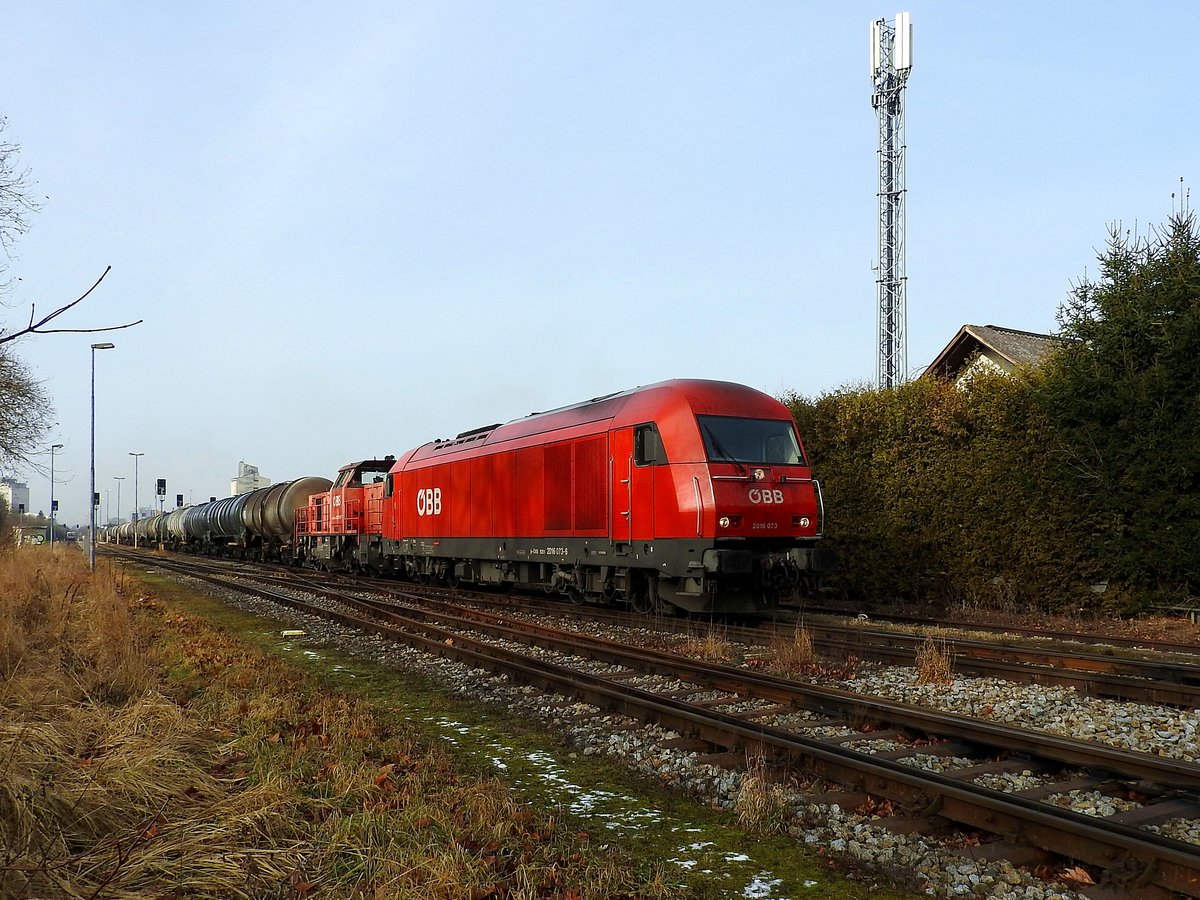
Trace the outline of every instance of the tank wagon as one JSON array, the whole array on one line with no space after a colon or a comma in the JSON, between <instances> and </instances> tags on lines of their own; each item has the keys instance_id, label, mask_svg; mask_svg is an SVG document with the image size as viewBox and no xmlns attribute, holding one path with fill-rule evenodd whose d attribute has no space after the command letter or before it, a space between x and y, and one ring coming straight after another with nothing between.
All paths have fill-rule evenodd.
<instances>
[{"instance_id":1,"label":"tank wagon","mask_svg":"<svg viewBox=\"0 0 1200 900\"><path fill-rule=\"evenodd\" d=\"M113 525L99 527L97 532L99 543L118 543L132 546L136 540L139 545L148 546L156 546L165 542L165 525L167 514L157 512L151 516L136 520Z\"/></svg>"},{"instance_id":2,"label":"tank wagon","mask_svg":"<svg viewBox=\"0 0 1200 900\"><path fill-rule=\"evenodd\" d=\"M623 600L642 612L673 606L696 612L746 612L772 605L813 574L832 566L832 556L815 546L823 528L823 500L789 411L776 399L743 385L712 381L674 379L425 444L397 458L369 459L344 467L333 485L314 494L296 516L295 559L320 566L352 568L425 580L539 586L577 600Z\"/></svg>"},{"instance_id":3,"label":"tank wagon","mask_svg":"<svg viewBox=\"0 0 1200 900\"><path fill-rule=\"evenodd\" d=\"M293 555L294 523L297 509L305 507L311 494L330 490L333 482L321 476L310 476L273 485L246 493L174 510L165 519L165 541L170 548L215 556L230 555L245 559L268 560L290 559Z\"/></svg>"},{"instance_id":4,"label":"tank wagon","mask_svg":"<svg viewBox=\"0 0 1200 900\"><path fill-rule=\"evenodd\" d=\"M333 483L325 477L311 476L273 485L243 494L195 505L100 529L99 541L133 546L135 535L139 544L150 546L162 545L172 550L200 553L213 556L230 555L245 559L290 560L293 556L292 548L296 510L306 506L310 494L329 490Z\"/></svg>"},{"instance_id":5,"label":"tank wagon","mask_svg":"<svg viewBox=\"0 0 1200 900\"><path fill-rule=\"evenodd\" d=\"M138 543L144 545L155 546L163 541L162 528L165 518L164 513L156 513L149 517L143 518L132 523L132 531L135 535Z\"/></svg>"}]
</instances>

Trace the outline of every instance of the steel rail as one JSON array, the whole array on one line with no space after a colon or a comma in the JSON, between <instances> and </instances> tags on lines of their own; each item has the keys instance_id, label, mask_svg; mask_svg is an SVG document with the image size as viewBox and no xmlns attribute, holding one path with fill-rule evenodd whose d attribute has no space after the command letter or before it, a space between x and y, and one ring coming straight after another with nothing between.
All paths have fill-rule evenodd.
<instances>
[{"instance_id":1,"label":"steel rail","mask_svg":"<svg viewBox=\"0 0 1200 900\"><path fill-rule=\"evenodd\" d=\"M1002 678L1016 682L1068 686L1090 695L1188 708L1200 707L1200 664L1169 660L1154 660L1004 643L995 644L946 634L947 647L954 655L954 669L959 673ZM912 665L927 636L859 626L809 622L805 624L817 650L834 658L851 656L889 664ZM695 632L695 621L656 620L651 624L643 617L583 607L586 618L634 627L652 625L657 629L685 633ZM721 625L721 633L729 639L763 646L778 637L789 637L794 626L770 629ZM502 601L497 605L528 609L535 605L553 613L556 607L562 615L580 616L580 607L569 608L543 600L523 601L510 603ZM387 592L405 591L418 596L432 594L427 588L408 590L384 585L374 589Z\"/></svg>"},{"instance_id":2,"label":"steel rail","mask_svg":"<svg viewBox=\"0 0 1200 900\"><path fill-rule=\"evenodd\" d=\"M608 639L526 622L515 622L485 611L460 609L447 618L470 627L483 627L494 636L534 642L539 646L564 652L578 652L581 648L594 658L664 674L683 675L706 687L829 713L876 720L931 735L950 736L995 750L1016 751L1060 763L1100 769L1155 785L1184 789L1200 789L1200 764L1136 751L1127 751L1110 746L931 709L836 688L813 685L765 673L703 661L652 648L634 648ZM395 607L361 598L347 599L388 615ZM423 615L424 610L405 608L404 616ZM348 602L335 592L329 592L330 598Z\"/></svg>"},{"instance_id":3,"label":"steel rail","mask_svg":"<svg viewBox=\"0 0 1200 900\"><path fill-rule=\"evenodd\" d=\"M1200 655L1200 646L1188 643L1103 634L1095 632L1070 632L1013 625L1002 625L944 618L936 619L914 615L869 611L870 619L874 621L921 628L946 628L958 630L1011 635L1064 642L1069 641L1191 656ZM807 619L814 615L853 619L865 610L815 606L808 607L782 606L781 610L794 612L797 616Z\"/></svg>"}]
</instances>

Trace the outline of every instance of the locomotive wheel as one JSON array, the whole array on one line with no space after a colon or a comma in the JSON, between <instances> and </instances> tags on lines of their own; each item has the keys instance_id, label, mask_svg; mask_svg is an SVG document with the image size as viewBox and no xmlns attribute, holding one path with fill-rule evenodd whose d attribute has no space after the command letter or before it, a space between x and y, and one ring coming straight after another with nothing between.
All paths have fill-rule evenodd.
<instances>
[{"instance_id":1,"label":"locomotive wheel","mask_svg":"<svg viewBox=\"0 0 1200 900\"><path fill-rule=\"evenodd\" d=\"M650 592L647 585L642 585L633 595L630 603L632 610L640 615L649 615L654 611L655 605L651 598Z\"/></svg>"}]
</instances>

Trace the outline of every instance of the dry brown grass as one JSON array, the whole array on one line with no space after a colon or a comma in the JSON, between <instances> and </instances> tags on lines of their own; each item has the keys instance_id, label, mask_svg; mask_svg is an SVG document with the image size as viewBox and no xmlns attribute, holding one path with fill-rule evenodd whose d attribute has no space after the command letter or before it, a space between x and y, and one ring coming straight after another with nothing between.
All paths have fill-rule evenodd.
<instances>
[{"instance_id":1,"label":"dry brown grass","mask_svg":"<svg viewBox=\"0 0 1200 900\"><path fill-rule=\"evenodd\" d=\"M773 667L780 672L791 674L800 674L814 666L817 660L811 633L803 624L798 622L791 635L775 635L768 646L773 656Z\"/></svg>"},{"instance_id":2,"label":"dry brown grass","mask_svg":"<svg viewBox=\"0 0 1200 900\"><path fill-rule=\"evenodd\" d=\"M260 785L253 788L213 776L206 768L215 741L208 727L189 719L179 706L153 689L155 656L136 628L113 571L102 564L93 578L75 548L18 548L0 557L0 700L7 715L0 722L0 864L0 892L7 896L81 896L99 891L117 894L146 890L162 884L209 884L233 897L247 880L243 865L231 862L228 831L244 829L246 817L264 819L277 805L277 791ZM271 854L258 866L269 872Z\"/></svg>"},{"instance_id":3,"label":"dry brown grass","mask_svg":"<svg viewBox=\"0 0 1200 900\"><path fill-rule=\"evenodd\" d=\"M786 786L772 779L762 756L749 759L746 771L742 776L734 802L734 808L738 822L744 828L769 833L784 833L793 817L793 809L787 798Z\"/></svg>"},{"instance_id":4,"label":"dry brown grass","mask_svg":"<svg viewBox=\"0 0 1200 900\"><path fill-rule=\"evenodd\" d=\"M709 626L705 631L689 635L676 649L681 654L706 661L719 662L730 660L733 650L733 646L727 638L727 631L723 628L716 628Z\"/></svg>"},{"instance_id":5,"label":"dry brown grass","mask_svg":"<svg viewBox=\"0 0 1200 900\"><path fill-rule=\"evenodd\" d=\"M944 637L928 634L916 654L917 684L945 684L950 682L952 677L954 652L953 647Z\"/></svg>"},{"instance_id":6,"label":"dry brown grass","mask_svg":"<svg viewBox=\"0 0 1200 900\"><path fill-rule=\"evenodd\" d=\"M463 776L447 754L383 719L362 699L331 694L270 655L260 654L199 619L131 591L122 576L102 564L91 579L79 552L39 548L0 554L0 781L0 897L287 896L425 898L566 896L570 886L579 898L682 896L659 872L637 872L624 858L595 848L549 815L530 812L500 781Z\"/></svg>"},{"instance_id":7,"label":"dry brown grass","mask_svg":"<svg viewBox=\"0 0 1200 900\"><path fill-rule=\"evenodd\" d=\"M88 571L86 560L75 548L54 547L16 548L0 556L0 677L25 676L39 672L67 677L83 695L132 695L146 689L151 677L145 645L137 640L130 622L128 605L119 594L117 578L107 566L100 566L94 578Z\"/></svg>"}]
</instances>

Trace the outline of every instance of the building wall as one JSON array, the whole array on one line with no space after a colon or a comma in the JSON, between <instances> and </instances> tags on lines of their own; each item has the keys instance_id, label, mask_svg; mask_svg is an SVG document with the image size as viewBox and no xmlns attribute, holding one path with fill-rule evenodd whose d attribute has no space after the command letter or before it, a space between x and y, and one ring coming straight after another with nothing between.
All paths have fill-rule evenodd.
<instances>
[{"instance_id":1,"label":"building wall","mask_svg":"<svg viewBox=\"0 0 1200 900\"><path fill-rule=\"evenodd\" d=\"M271 486L272 480L261 475L257 466L247 464L242 460L239 464L238 475L230 483L230 496L234 496L264 487Z\"/></svg>"},{"instance_id":2,"label":"building wall","mask_svg":"<svg viewBox=\"0 0 1200 900\"><path fill-rule=\"evenodd\" d=\"M1006 373L1012 370L1011 364L999 357L985 351L976 354L964 367L955 379L955 385L960 388L966 386L972 378L981 373Z\"/></svg>"},{"instance_id":3,"label":"building wall","mask_svg":"<svg viewBox=\"0 0 1200 900\"><path fill-rule=\"evenodd\" d=\"M0 494L5 500L10 512L16 514L23 505L26 513L34 512L30 507L30 498L28 485L10 478L0 479Z\"/></svg>"}]
</instances>

